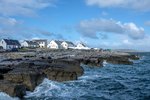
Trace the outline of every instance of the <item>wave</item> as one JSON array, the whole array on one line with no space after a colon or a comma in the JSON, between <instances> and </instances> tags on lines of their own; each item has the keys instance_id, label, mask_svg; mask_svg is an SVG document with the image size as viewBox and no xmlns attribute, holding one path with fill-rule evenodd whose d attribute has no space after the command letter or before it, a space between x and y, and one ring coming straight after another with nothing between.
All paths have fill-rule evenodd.
<instances>
[{"instance_id":1,"label":"wave","mask_svg":"<svg viewBox=\"0 0 150 100\"><path fill-rule=\"evenodd\" d=\"M26 96L24 97L28 99L28 98L32 98L47 97L51 97L56 98L60 97L65 98L77 98L85 94L79 90L83 90L81 89L80 89L74 85L73 81L61 83L53 81L46 79L44 79L43 83L38 86L34 91L35 92L28 92ZM74 94L75 93L77 94Z\"/></svg>"},{"instance_id":2,"label":"wave","mask_svg":"<svg viewBox=\"0 0 150 100\"><path fill-rule=\"evenodd\" d=\"M9 95L3 92L0 92L0 100L19 100L19 98L15 97L14 98L9 96Z\"/></svg>"}]
</instances>

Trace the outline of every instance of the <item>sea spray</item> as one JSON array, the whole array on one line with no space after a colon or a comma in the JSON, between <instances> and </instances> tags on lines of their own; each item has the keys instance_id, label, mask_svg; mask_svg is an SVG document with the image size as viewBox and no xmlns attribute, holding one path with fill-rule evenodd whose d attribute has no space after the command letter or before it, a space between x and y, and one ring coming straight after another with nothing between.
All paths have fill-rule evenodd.
<instances>
[{"instance_id":1,"label":"sea spray","mask_svg":"<svg viewBox=\"0 0 150 100\"><path fill-rule=\"evenodd\" d=\"M8 94L1 92L0 93L0 100L19 100L19 98L15 97L14 98L9 96Z\"/></svg>"}]
</instances>

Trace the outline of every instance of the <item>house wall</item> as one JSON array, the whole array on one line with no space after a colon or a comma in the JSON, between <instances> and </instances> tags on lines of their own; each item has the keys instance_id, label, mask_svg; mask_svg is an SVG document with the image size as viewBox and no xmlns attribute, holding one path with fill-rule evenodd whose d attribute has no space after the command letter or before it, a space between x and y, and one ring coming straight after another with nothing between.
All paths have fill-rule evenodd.
<instances>
[{"instance_id":1,"label":"house wall","mask_svg":"<svg viewBox=\"0 0 150 100\"><path fill-rule=\"evenodd\" d=\"M22 42L21 45L23 47L29 47L29 46L27 42Z\"/></svg>"},{"instance_id":2,"label":"house wall","mask_svg":"<svg viewBox=\"0 0 150 100\"><path fill-rule=\"evenodd\" d=\"M59 49L59 48L58 44L54 41L51 41L48 45L47 47L53 49Z\"/></svg>"},{"instance_id":3,"label":"house wall","mask_svg":"<svg viewBox=\"0 0 150 100\"><path fill-rule=\"evenodd\" d=\"M65 42L64 42L61 44L64 49L68 49L69 47L69 45Z\"/></svg>"},{"instance_id":4,"label":"house wall","mask_svg":"<svg viewBox=\"0 0 150 100\"><path fill-rule=\"evenodd\" d=\"M38 48L39 47L42 48L47 48L47 40L31 40L39 44Z\"/></svg>"},{"instance_id":5,"label":"house wall","mask_svg":"<svg viewBox=\"0 0 150 100\"><path fill-rule=\"evenodd\" d=\"M7 49L6 44L6 42L2 39L0 42L0 46L4 47L3 48L3 49Z\"/></svg>"},{"instance_id":6,"label":"house wall","mask_svg":"<svg viewBox=\"0 0 150 100\"><path fill-rule=\"evenodd\" d=\"M79 48L83 48L86 47L81 44L77 44L77 47Z\"/></svg>"},{"instance_id":7,"label":"house wall","mask_svg":"<svg viewBox=\"0 0 150 100\"><path fill-rule=\"evenodd\" d=\"M20 48L16 45L6 45L6 50L9 50L15 48Z\"/></svg>"},{"instance_id":8,"label":"house wall","mask_svg":"<svg viewBox=\"0 0 150 100\"><path fill-rule=\"evenodd\" d=\"M46 48L47 47L47 43L44 41L38 41L40 42L36 42L38 43L40 48Z\"/></svg>"},{"instance_id":9,"label":"house wall","mask_svg":"<svg viewBox=\"0 0 150 100\"><path fill-rule=\"evenodd\" d=\"M28 47L31 47L36 48L40 46L36 45L31 45Z\"/></svg>"},{"instance_id":10,"label":"house wall","mask_svg":"<svg viewBox=\"0 0 150 100\"><path fill-rule=\"evenodd\" d=\"M20 46L16 45L7 45L7 43L2 39L0 42L0 46L4 47L3 48L3 49L8 50L15 48L20 48Z\"/></svg>"}]
</instances>

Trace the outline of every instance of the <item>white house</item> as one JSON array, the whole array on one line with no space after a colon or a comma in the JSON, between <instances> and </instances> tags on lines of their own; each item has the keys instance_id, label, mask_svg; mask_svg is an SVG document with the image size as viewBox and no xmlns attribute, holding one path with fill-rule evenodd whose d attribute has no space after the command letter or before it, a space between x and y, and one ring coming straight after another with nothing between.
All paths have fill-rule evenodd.
<instances>
[{"instance_id":1,"label":"white house","mask_svg":"<svg viewBox=\"0 0 150 100\"><path fill-rule=\"evenodd\" d=\"M75 49L90 49L90 48L86 46L86 45L82 43L78 43Z\"/></svg>"},{"instance_id":2,"label":"white house","mask_svg":"<svg viewBox=\"0 0 150 100\"><path fill-rule=\"evenodd\" d=\"M26 40L22 42L21 45L22 47L35 48L39 47L39 44L33 41L26 41Z\"/></svg>"},{"instance_id":3,"label":"white house","mask_svg":"<svg viewBox=\"0 0 150 100\"><path fill-rule=\"evenodd\" d=\"M34 40L32 41L38 43L40 48L47 48L47 40L45 39L37 39L39 40Z\"/></svg>"},{"instance_id":4,"label":"white house","mask_svg":"<svg viewBox=\"0 0 150 100\"><path fill-rule=\"evenodd\" d=\"M54 40L50 41L50 42L47 46L47 48L54 49L62 49L63 48L61 44L62 44L62 41Z\"/></svg>"},{"instance_id":5,"label":"white house","mask_svg":"<svg viewBox=\"0 0 150 100\"><path fill-rule=\"evenodd\" d=\"M70 48L74 49L75 47L75 46L72 42L68 41L63 41L61 44L64 49L69 49Z\"/></svg>"},{"instance_id":6,"label":"white house","mask_svg":"<svg viewBox=\"0 0 150 100\"><path fill-rule=\"evenodd\" d=\"M2 39L0 42L0 46L4 47L3 48L3 49L8 50L10 50L14 48L20 48L21 45L20 44L18 40L6 39Z\"/></svg>"}]
</instances>

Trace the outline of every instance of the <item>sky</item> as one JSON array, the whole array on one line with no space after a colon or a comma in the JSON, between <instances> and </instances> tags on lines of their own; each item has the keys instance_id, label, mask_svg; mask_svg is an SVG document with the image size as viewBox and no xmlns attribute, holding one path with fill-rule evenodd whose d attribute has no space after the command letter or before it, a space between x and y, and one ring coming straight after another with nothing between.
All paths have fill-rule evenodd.
<instances>
[{"instance_id":1,"label":"sky","mask_svg":"<svg viewBox=\"0 0 150 100\"><path fill-rule=\"evenodd\" d=\"M150 5L150 0L0 0L0 39L4 38L8 38L22 40L39 39L48 39L49 41L53 39L60 40L66 40L71 41L75 43L79 42L83 42L91 47L101 48L120 49L132 49L139 50L150 51Z\"/></svg>"}]
</instances>

